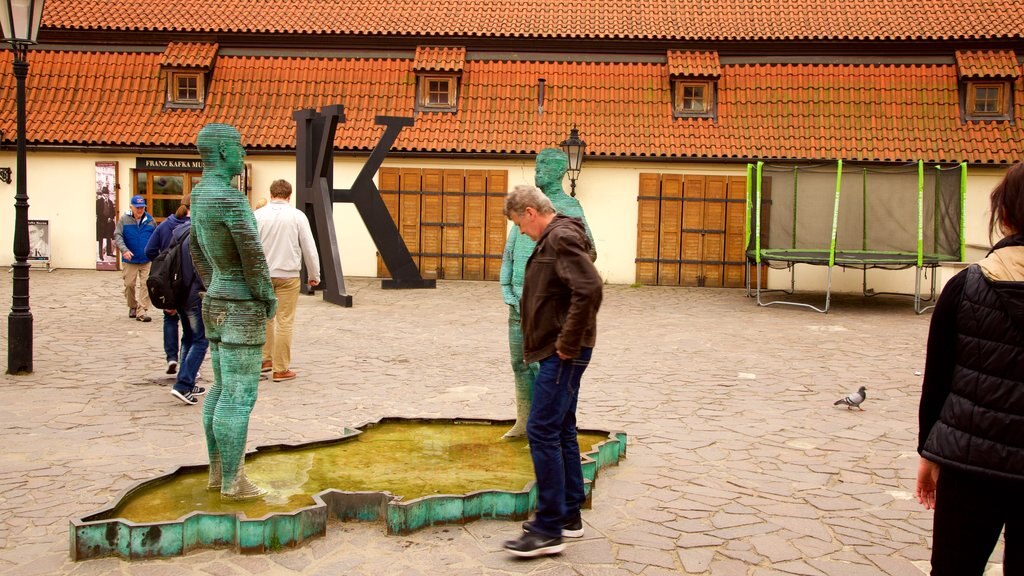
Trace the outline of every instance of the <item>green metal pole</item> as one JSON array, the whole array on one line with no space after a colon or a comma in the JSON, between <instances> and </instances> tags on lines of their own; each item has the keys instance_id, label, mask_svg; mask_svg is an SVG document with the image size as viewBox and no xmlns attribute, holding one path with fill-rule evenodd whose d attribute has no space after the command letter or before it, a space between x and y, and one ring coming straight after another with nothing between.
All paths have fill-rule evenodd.
<instances>
[{"instance_id":1,"label":"green metal pole","mask_svg":"<svg viewBox=\"0 0 1024 576\"><path fill-rule=\"evenodd\" d=\"M923 160L918 160L918 206L917 239L917 267L920 268L923 264L923 203L924 173Z\"/></svg>"},{"instance_id":2,"label":"green metal pole","mask_svg":"<svg viewBox=\"0 0 1024 576\"><path fill-rule=\"evenodd\" d=\"M837 171L835 193L831 235L829 257L829 267L834 267L837 232L839 204L840 204L840 195L842 171L842 160L837 160Z\"/></svg>"},{"instance_id":3,"label":"green metal pole","mask_svg":"<svg viewBox=\"0 0 1024 576\"><path fill-rule=\"evenodd\" d=\"M933 210L933 253L937 255L939 251L940 219L941 199L941 183L940 179L941 173L941 167L937 165L935 168L934 205Z\"/></svg>"},{"instance_id":4,"label":"green metal pole","mask_svg":"<svg viewBox=\"0 0 1024 576\"><path fill-rule=\"evenodd\" d=\"M868 204L867 199L867 169L866 167L861 170L863 175L862 182L862 250L867 251L867 227L868 223L867 208Z\"/></svg>"},{"instance_id":5,"label":"green metal pole","mask_svg":"<svg viewBox=\"0 0 1024 576\"><path fill-rule=\"evenodd\" d=\"M754 168L753 164L748 163L746 167L745 198L746 206L744 214L744 251L749 250L750 244L751 231L750 227L751 221L751 212L753 208L752 202L753 174Z\"/></svg>"},{"instance_id":6,"label":"green metal pole","mask_svg":"<svg viewBox=\"0 0 1024 576\"><path fill-rule=\"evenodd\" d=\"M755 253L755 257L756 263L760 265L761 261L761 217L762 195L762 184L763 164L762 160L757 162L756 177L756 212L757 216L756 220Z\"/></svg>"},{"instance_id":7,"label":"green metal pole","mask_svg":"<svg viewBox=\"0 0 1024 576\"><path fill-rule=\"evenodd\" d=\"M794 176L793 193L793 208L791 248L794 249L797 247L797 228L798 187L799 167L795 165L793 171Z\"/></svg>"},{"instance_id":8,"label":"green metal pole","mask_svg":"<svg viewBox=\"0 0 1024 576\"><path fill-rule=\"evenodd\" d=\"M967 163L962 161L961 166L960 193L960 201L959 205L960 215L960 234L959 232L960 248L959 261L963 262L965 260L966 252L965 227L965 212L966 196L967 174Z\"/></svg>"}]
</instances>

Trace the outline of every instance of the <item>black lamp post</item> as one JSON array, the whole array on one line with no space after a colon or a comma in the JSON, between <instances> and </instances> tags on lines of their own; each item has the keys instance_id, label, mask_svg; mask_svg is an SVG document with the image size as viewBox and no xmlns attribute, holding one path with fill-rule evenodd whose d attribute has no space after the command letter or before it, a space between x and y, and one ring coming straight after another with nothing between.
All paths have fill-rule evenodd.
<instances>
[{"instance_id":1,"label":"black lamp post","mask_svg":"<svg viewBox=\"0 0 1024 576\"><path fill-rule=\"evenodd\" d=\"M15 215L13 281L13 298L8 324L8 364L7 373L14 374L33 372L33 319L29 305L28 220L28 198L26 182L26 112L25 83L28 71L27 48L37 40L44 0L0 0L0 25L2 29L4 43L10 44L14 54L13 69L16 80L17 136Z\"/></svg>"},{"instance_id":2,"label":"black lamp post","mask_svg":"<svg viewBox=\"0 0 1024 576\"><path fill-rule=\"evenodd\" d=\"M576 126L574 125L568 138L564 140L560 143L560 147L564 150L568 158L568 174L571 185L571 196L575 198L575 188L583 160L586 144L580 137Z\"/></svg>"}]
</instances>

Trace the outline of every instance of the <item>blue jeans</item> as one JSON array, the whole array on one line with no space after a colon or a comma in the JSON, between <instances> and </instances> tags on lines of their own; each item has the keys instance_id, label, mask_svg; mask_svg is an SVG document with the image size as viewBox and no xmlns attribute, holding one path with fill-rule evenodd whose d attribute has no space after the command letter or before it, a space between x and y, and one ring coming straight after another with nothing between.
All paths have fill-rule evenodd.
<instances>
[{"instance_id":1,"label":"blue jeans","mask_svg":"<svg viewBox=\"0 0 1024 576\"><path fill-rule=\"evenodd\" d=\"M527 435L535 472L538 493L536 514L533 525L535 531L547 536L560 536L564 521L576 515L585 501L584 484L576 425L576 412L581 378L590 361L593 348L582 348L579 357L563 361L557 354L540 361L540 368L534 384L533 399L527 425Z\"/></svg>"},{"instance_id":2,"label":"blue jeans","mask_svg":"<svg viewBox=\"0 0 1024 576\"><path fill-rule=\"evenodd\" d=\"M179 314L169 314L163 311L163 342L165 353L165 360L179 362L179 345L178 340L179 332L178 328L179 324ZM183 351L181 357L185 357Z\"/></svg>"},{"instance_id":3,"label":"blue jeans","mask_svg":"<svg viewBox=\"0 0 1024 576\"><path fill-rule=\"evenodd\" d=\"M209 346L202 317L201 300L197 300L195 304L187 309L178 311L182 321L182 337L181 360L174 389L182 393L191 391L195 383L195 377L206 355Z\"/></svg>"}]
</instances>

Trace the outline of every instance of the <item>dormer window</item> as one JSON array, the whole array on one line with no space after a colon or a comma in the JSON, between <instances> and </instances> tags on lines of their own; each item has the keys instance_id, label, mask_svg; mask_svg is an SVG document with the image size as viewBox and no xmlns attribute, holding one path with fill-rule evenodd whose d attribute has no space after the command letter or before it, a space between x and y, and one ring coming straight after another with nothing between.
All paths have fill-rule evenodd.
<instances>
[{"instance_id":1,"label":"dormer window","mask_svg":"<svg viewBox=\"0 0 1024 576\"><path fill-rule=\"evenodd\" d=\"M420 80L420 89L419 107L424 110L441 111L455 111L457 100L457 79L453 76L422 76Z\"/></svg>"},{"instance_id":2,"label":"dormer window","mask_svg":"<svg viewBox=\"0 0 1024 576\"><path fill-rule=\"evenodd\" d=\"M200 105L204 102L203 91L203 77L200 73L188 72L175 72L170 74L170 92L168 95L168 104L196 105Z\"/></svg>"},{"instance_id":3,"label":"dormer window","mask_svg":"<svg viewBox=\"0 0 1024 576\"><path fill-rule=\"evenodd\" d=\"M465 47L440 47L418 46L416 52L413 67L417 77L417 87L415 108L416 112L458 112L459 85L465 62Z\"/></svg>"},{"instance_id":4,"label":"dormer window","mask_svg":"<svg viewBox=\"0 0 1024 576\"><path fill-rule=\"evenodd\" d=\"M1012 84L1020 73L1015 53L1009 50L997 51L956 51L956 60L960 91L961 120L965 122L976 121L1001 122L1013 120L1013 95Z\"/></svg>"},{"instance_id":5,"label":"dormer window","mask_svg":"<svg viewBox=\"0 0 1024 576\"><path fill-rule=\"evenodd\" d=\"M184 108L204 108L208 82L216 57L218 48L218 44L184 43L168 43L161 64L161 71L166 84L165 109Z\"/></svg>"},{"instance_id":6,"label":"dormer window","mask_svg":"<svg viewBox=\"0 0 1024 576\"><path fill-rule=\"evenodd\" d=\"M709 117L713 114L714 106L714 85L712 81L687 81L679 80L675 82L674 117Z\"/></svg>"},{"instance_id":7,"label":"dormer window","mask_svg":"<svg viewBox=\"0 0 1024 576\"><path fill-rule=\"evenodd\" d=\"M672 89L672 113L674 118L715 118L717 114L716 92L718 79L721 73L717 51L669 51L667 57L669 75Z\"/></svg>"},{"instance_id":8,"label":"dormer window","mask_svg":"<svg viewBox=\"0 0 1024 576\"><path fill-rule=\"evenodd\" d=\"M1009 109L1009 82L995 82L967 81L966 86L966 103L965 114L970 119L1008 119Z\"/></svg>"}]
</instances>

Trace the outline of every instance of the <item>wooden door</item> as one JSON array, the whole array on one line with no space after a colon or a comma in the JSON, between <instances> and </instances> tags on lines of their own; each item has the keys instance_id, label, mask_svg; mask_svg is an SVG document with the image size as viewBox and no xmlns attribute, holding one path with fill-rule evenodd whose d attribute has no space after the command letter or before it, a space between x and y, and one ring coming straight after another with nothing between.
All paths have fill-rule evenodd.
<instances>
[{"instance_id":1,"label":"wooden door","mask_svg":"<svg viewBox=\"0 0 1024 576\"><path fill-rule=\"evenodd\" d=\"M660 194L660 175L656 174L642 173L640 177L638 204L637 248L636 271L636 282L641 284L650 285L658 285L658 255L661 199Z\"/></svg>"},{"instance_id":2,"label":"wooden door","mask_svg":"<svg viewBox=\"0 0 1024 576\"><path fill-rule=\"evenodd\" d=\"M669 285L678 285L680 268L680 245L681 233L683 184L682 177L678 175L664 175L661 179L661 199L658 259L658 284Z\"/></svg>"},{"instance_id":3,"label":"wooden door","mask_svg":"<svg viewBox=\"0 0 1024 576\"><path fill-rule=\"evenodd\" d=\"M499 280L501 260L506 234L506 220L502 212L508 179L506 171L488 170L454 170L403 168L381 168L378 175L378 187L392 218L396 222L405 243L424 278ZM389 276L382 260L378 255L378 277Z\"/></svg>"},{"instance_id":4,"label":"wooden door","mask_svg":"<svg viewBox=\"0 0 1024 576\"><path fill-rule=\"evenodd\" d=\"M464 172L460 170L444 170L443 204L444 220L445 224L442 245L442 278L462 278L463 264L462 252L464 233L464 225L465 181Z\"/></svg>"},{"instance_id":5,"label":"wooden door","mask_svg":"<svg viewBox=\"0 0 1024 576\"><path fill-rule=\"evenodd\" d=\"M721 287L741 287L745 285L745 256L743 243L745 224L745 178L703 175L641 174L638 202L637 282L647 284Z\"/></svg>"}]
</instances>

